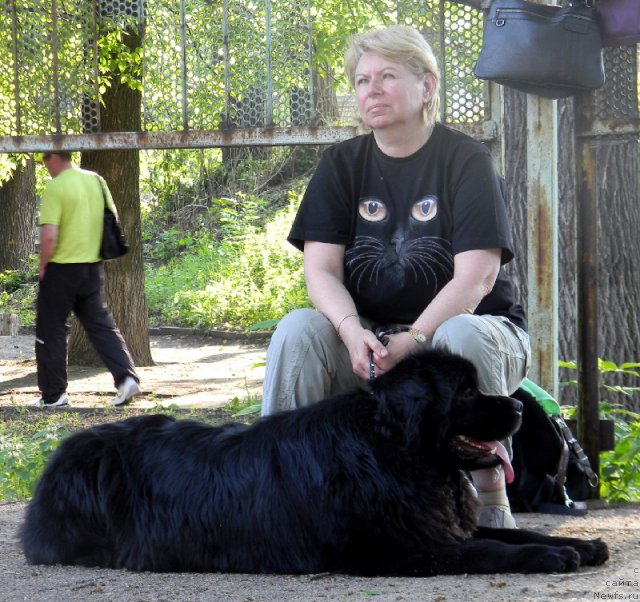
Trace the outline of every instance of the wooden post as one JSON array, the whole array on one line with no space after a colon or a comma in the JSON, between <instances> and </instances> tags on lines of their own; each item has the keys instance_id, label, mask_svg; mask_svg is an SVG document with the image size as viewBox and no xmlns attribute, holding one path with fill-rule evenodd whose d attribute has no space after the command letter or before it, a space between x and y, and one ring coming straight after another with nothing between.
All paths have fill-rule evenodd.
<instances>
[{"instance_id":1,"label":"wooden post","mask_svg":"<svg viewBox=\"0 0 640 602\"><path fill-rule=\"evenodd\" d=\"M17 336L19 329L19 320L17 314L10 314L0 313L0 336L10 336L14 337Z\"/></svg>"},{"instance_id":2,"label":"wooden post","mask_svg":"<svg viewBox=\"0 0 640 602\"><path fill-rule=\"evenodd\" d=\"M599 417L600 374L598 368L599 349L598 290L598 186L595 159L596 137L592 135L593 129L594 96L586 94L576 98L576 147L577 201L576 205L577 241L577 313L579 406L577 435L595 473L599 476L601 443ZM591 496L597 500L600 496L599 486Z\"/></svg>"}]
</instances>

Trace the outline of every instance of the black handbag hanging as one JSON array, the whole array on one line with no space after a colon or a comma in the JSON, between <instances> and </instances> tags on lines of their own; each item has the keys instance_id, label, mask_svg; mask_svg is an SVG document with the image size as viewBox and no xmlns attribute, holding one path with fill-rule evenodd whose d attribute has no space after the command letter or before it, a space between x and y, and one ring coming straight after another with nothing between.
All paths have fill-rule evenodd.
<instances>
[{"instance_id":1,"label":"black handbag hanging","mask_svg":"<svg viewBox=\"0 0 640 602\"><path fill-rule=\"evenodd\" d=\"M560 98L599 88L604 84L605 78L603 55L603 45L600 32L590 0L577 0L565 6L546 5L520 0L494 0L491 5L484 26L482 47L474 71L476 77L492 81L525 92L549 98Z\"/></svg>"},{"instance_id":2,"label":"black handbag hanging","mask_svg":"<svg viewBox=\"0 0 640 602\"><path fill-rule=\"evenodd\" d=\"M103 232L100 253L101 260L108 260L115 259L124 255L129 252L129 246L118 222L117 218L108 206L102 178L98 177L102 193L104 205L104 219Z\"/></svg>"}]
</instances>

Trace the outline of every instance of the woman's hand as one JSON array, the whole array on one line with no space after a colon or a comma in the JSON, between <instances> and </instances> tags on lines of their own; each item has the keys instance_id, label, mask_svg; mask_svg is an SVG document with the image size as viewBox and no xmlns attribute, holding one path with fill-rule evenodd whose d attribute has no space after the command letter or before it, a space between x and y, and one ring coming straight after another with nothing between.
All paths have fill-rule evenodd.
<instances>
[{"instance_id":1,"label":"woman's hand","mask_svg":"<svg viewBox=\"0 0 640 602\"><path fill-rule=\"evenodd\" d=\"M359 320L352 319L342 325L340 333L342 341L348 349L351 361L353 372L361 378L365 379L369 379L370 375L370 352L373 351L373 359L375 366L375 372L376 376L380 375L383 369L378 364L383 361L389 354L386 348L378 339L373 332L362 327Z\"/></svg>"},{"instance_id":2,"label":"woman's hand","mask_svg":"<svg viewBox=\"0 0 640 602\"><path fill-rule=\"evenodd\" d=\"M386 346L377 338L373 332L362 327L358 321L352 320L346 329L341 329L343 341L349 351L353 369L355 374L367 380L370 376L370 363L373 359L375 377L380 376L391 369L406 356L418 350L420 346L410 333L404 332L387 335L388 341ZM374 353L370 358L370 351Z\"/></svg>"},{"instance_id":3,"label":"woman's hand","mask_svg":"<svg viewBox=\"0 0 640 602\"><path fill-rule=\"evenodd\" d=\"M401 332L388 335L388 342L385 348L387 353L383 356L378 356L374 354L374 362L376 365L376 375L383 374L392 368L400 361L408 355L419 350L420 346L410 333L406 332Z\"/></svg>"}]
</instances>

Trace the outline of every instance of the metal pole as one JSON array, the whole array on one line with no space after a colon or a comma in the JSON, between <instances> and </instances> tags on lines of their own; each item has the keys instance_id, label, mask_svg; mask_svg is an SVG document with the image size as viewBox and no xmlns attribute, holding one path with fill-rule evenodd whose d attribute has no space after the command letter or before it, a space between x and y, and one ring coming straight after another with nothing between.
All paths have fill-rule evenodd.
<instances>
[{"instance_id":1,"label":"metal pole","mask_svg":"<svg viewBox=\"0 0 640 602\"><path fill-rule=\"evenodd\" d=\"M266 52L266 80L264 124L268 126L273 125L273 76L272 55L273 51L272 42L271 4L270 0L266 0L265 6Z\"/></svg>"},{"instance_id":2,"label":"metal pole","mask_svg":"<svg viewBox=\"0 0 640 602\"><path fill-rule=\"evenodd\" d=\"M224 83L225 105L225 115L223 127L230 127L231 117L230 110L232 99L230 89L230 45L229 36L230 32L229 23L229 11L228 0L224 0L223 7L223 34L224 56Z\"/></svg>"},{"instance_id":3,"label":"metal pole","mask_svg":"<svg viewBox=\"0 0 640 602\"><path fill-rule=\"evenodd\" d=\"M558 197L557 166L558 148L557 101L530 95L527 98L527 213L528 237L528 319L532 348L532 363L530 377L557 399L558 393L558 270Z\"/></svg>"},{"instance_id":4,"label":"metal pole","mask_svg":"<svg viewBox=\"0 0 640 602\"><path fill-rule=\"evenodd\" d=\"M577 192L577 284L577 300L578 384L579 390L578 437L595 473L599 476L599 455L601 447L599 413L599 384L600 375L598 367L598 239L597 235L598 219L598 204L596 184L596 166L594 158L595 139L586 136L583 129L583 135L578 134L576 154ZM587 103L593 99L576 100L576 123L584 128L591 112ZM592 496L599 499L599 491L597 487Z\"/></svg>"},{"instance_id":5,"label":"metal pole","mask_svg":"<svg viewBox=\"0 0 640 602\"><path fill-rule=\"evenodd\" d=\"M189 131L188 113L187 86L188 71L187 67L186 36L186 16L185 1L181 0L180 5L180 25L181 47L181 75L182 75L181 90L182 126L184 131Z\"/></svg>"},{"instance_id":6,"label":"metal pole","mask_svg":"<svg viewBox=\"0 0 640 602\"><path fill-rule=\"evenodd\" d=\"M12 19L12 42L14 81L14 98L16 110L16 135L22 135L21 110L20 78L19 75L21 70L18 49L18 18L16 4L15 0L11 1Z\"/></svg>"},{"instance_id":7,"label":"metal pole","mask_svg":"<svg viewBox=\"0 0 640 602\"><path fill-rule=\"evenodd\" d=\"M52 0L51 5L52 33L51 39L52 55L52 74L53 80L54 102L55 127L57 135L62 133L60 109L59 70L58 55L58 21L57 4L56 0Z\"/></svg>"}]
</instances>

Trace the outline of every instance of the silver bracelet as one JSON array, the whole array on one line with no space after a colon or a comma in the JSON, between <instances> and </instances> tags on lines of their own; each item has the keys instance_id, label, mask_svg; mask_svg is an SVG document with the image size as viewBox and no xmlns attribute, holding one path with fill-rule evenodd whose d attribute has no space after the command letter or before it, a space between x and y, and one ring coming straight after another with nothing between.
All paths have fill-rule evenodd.
<instances>
[{"instance_id":1,"label":"silver bracelet","mask_svg":"<svg viewBox=\"0 0 640 602\"><path fill-rule=\"evenodd\" d=\"M346 315L340 319L337 325L336 330L338 338L341 339L340 334L340 329L343 323L347 318L352 317L358 317L358 313L353 312Z\"/></svg>"}]
</instances>

